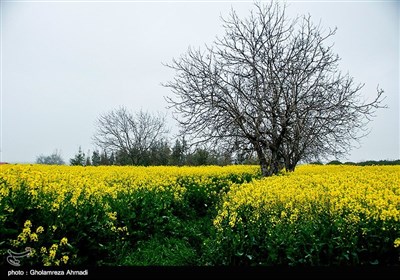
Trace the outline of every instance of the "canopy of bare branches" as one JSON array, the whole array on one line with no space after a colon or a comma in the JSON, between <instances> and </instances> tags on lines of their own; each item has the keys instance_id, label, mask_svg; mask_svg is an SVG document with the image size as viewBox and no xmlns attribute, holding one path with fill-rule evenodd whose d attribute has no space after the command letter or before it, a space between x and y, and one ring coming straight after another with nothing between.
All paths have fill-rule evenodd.
<instances>
[{"instance_id":1,"label":"canopy of bare branches","mask_svg":"<svg viewBox=\"0 0 400 280\"><path fill-rule=\"evenodd\" d=\"M286 6L275 1L264 4L255 3L253 12L246 18L242 19L233 10L228 18L224 19L225 36L216 39L213 45L200 49L189 48L187 52L167 65L177 73L174 79L163 85L171 89L175 96L166 99L175 111L175 116L182 128L182 134L199 143L203 142L223 145L230 149L253 152L257 155L262 172L266 176L278 173L282 167L292 171L301 160L318 160L325 157L346 154L351 148L353 143L365 135L365 126L373 117L376 109L383 107L383 90L377 87L376 99L367 101L362 94L363 84L356 84L350 74L343 74L339 68L339 56L334 53L331 41L337 29L324 29L319 25L314 24L309 15L288 20L285 14Z\"/></svg>"}]
</instances>

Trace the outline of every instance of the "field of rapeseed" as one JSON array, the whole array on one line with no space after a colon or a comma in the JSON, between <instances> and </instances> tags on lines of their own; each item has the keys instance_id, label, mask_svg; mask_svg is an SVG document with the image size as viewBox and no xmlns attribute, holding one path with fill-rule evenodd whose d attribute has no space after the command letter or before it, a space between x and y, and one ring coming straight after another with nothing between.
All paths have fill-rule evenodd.
<instances>
[{"instance_id":1,"label":"field of rapeseed","mask_svg":"<svg viewBox=\"0 0 400 280\"><path fill-rule=\"evenodd\" d=\"M241 184L259 176L258 168L254 166L164 167L102 167L27 165L2 165L0 176L0 246L1 264L5 263L8 250L15 252L23 252L27 247L31 248L30 258L21 259L21 263L40 265L63 265L170 264L195 262L203 236L212 225L209 215L213 216L221 194L227 191L232 184ZM172 263L159 254L152 252L152 247L162 249L164 244L165 251L170 252L169 247L180 247ZM160 259L143 260L142 251L152 256L159 255Z\"/></svg>"},{"instance_id":2,"label":"field of rapeseed","mask_svg":"<svg viewBox=\"0 0 400 280\"><path fill-rule=\"evenodd\" d=\"M386 264L400 264L399 254L400 236L400 166L363 167L362 166L301 166L295 173L279 176L271 177L255 182L232 187L224 199L223 205L213 223L218 230L217 242L224 253L223 263L236 264L269 264L298 265L308 264L315 265L355 265Z\"/></svg>"},{"instance_id":3,"label":"field of rapeseed","mask_svg":"<svg viewBox=\"0 0 400 280\"><path fill-rule=\"evenodd\" d=\"M283 172L277 176L261 179L258 166L156 167L101 167L29 165L5 165L0 168L0 265L7 264L8 251L23 252L29 248L29 257L18 259L22 264L45 266L84 265L365 265L400 265L400 166L329 166L307 165L299 166L293 174Z\"/></svg>"}]
</instances>

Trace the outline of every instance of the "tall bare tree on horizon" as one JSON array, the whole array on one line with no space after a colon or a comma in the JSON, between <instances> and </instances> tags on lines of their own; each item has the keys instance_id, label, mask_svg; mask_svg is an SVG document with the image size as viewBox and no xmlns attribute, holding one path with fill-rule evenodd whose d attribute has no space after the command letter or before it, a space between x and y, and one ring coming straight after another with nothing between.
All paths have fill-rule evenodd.
<instances>
[{"instance_id":1,"label":"tall bare tree on horizon","mask_svg":"<svg viewBox=\"0 0 400 280\"><path fill-rule=\"evenodd\" d=\"M131 164L136 165L140 164L143 156L146 153L160 141L164 140L165 136L168 132L166 125L166 120L165 116L160 114L154 115L148 112L141 110L135 113L129 112L126 107L122 106L111 111L100 115L96 122L96 131L93 137L94 143L109 152L122 153L129 158Z\"/></svg>"},{"instance_id":2,"label":"tall bare tree on horizon","mask_svg":"<svg viewBox=\"0 0 400 280\"><path fill-rule=\"evenodd\" d=\"M273 1L266 4L254 3L255 8L247 18L241 19L233 9L228 18L222 20L226 35L216 39L211 46L206 46L204 50L189 48L185 54L165 66L175 70L176 76L162 85L171 89L176 98L166 97L182 129L181 133L193 143L208 143L256 152L263 176L277 174L283 166L289 171L294 171L297 164L303 160L317 159L347 154L355 141L359 140L365 135L367 123L372 120L377 109L383 107L383 90L377 87L377 96L368 102L361 94L364 85L355 83L353 77L340 71L339 66L340 57L333 52L332 44L327 44L336 33L336 29L325 30L320 26L313 23L310 16L302 16L292 19L285 17L286 5Z\"/></svg>"}]
</instances>

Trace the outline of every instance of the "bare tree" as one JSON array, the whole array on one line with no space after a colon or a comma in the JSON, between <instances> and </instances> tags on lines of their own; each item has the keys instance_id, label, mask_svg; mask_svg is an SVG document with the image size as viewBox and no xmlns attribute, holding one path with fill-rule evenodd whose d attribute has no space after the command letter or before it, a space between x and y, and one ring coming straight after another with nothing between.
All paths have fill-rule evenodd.
<instances>
[{"instance_id":1,"label":"bare tree","mask_svg":"<svg viewBox=\"0 0 400 280\"><path fill-rule=\"evenodd\" d=\"M175 117L183 129L181 133L196 143L220 143L237 149L250 150L256 152L264 177L278 173L283 166L292 171L300 160L345 154L349 151L354 140L358 140L365 134L360 134L371 119L376 109L381 107L383 90L377 88L377 96L372 101L362 100L361 91L363 84L355 84L352 77L347 74L342 74L338 66L339 56L333 53L332 46L328 42L335 33L336 29L324 31L320 25L313 24L309 16L303 16L290 20L285 17L286 6L274 1L264 5L255 2L255 8L248 18L240 19L233 9L228 18L222 20L226 35L215 40L213 46L206 46L204 51L189 48L186 54L166 65L176 71L176 77L163 85L172 90L176 98L167 97L170 107L175 110Z\"/></svg>"},{"instance_id":2,"label":"bare tree","mask_svg":"<svg viewBox=\"0 0 400 280\"><path fill-rule=\"evenodd\" d=\"M126 155L134 166L140 164L144 154L149 151L153 147L160 141L164 140L165 134L169 131L166 127L166 117L158 113L158 115L153 115L147 112L141 110L135 114L128 112L124 106L105 114L103 114L97 119L96 126L96 131L93 139L96 144L106 151L113 152Z\"/></svg>"},{"instance_id":3,"label":"bare tree","mask_svg":"<svg viewBox=\"0 0 400 280\"><path fill-rule=\"evenodd\" d=\"M65 163L63 159L62 158L61 153L59 150L55 150L52 154L48 156L42 155L42 154L37 157L35 162L38 164L57 165L64 165Z\"/></svg>"}]
</instances>

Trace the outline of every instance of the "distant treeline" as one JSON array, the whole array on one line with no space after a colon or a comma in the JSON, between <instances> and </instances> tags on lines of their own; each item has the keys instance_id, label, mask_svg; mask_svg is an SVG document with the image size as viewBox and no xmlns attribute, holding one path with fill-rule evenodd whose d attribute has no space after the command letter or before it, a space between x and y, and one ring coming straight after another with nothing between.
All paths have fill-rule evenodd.
<instances>
[{"instance_id":1,"label":"distant treeline","mask_svg":"<svg viewBox=\"0 0 400 280\"><path fill-rule=\"evenodd\" d=\"M128 152L120 150L114 151L102 151L96 150L90 153L84 153L80 147L74 157L69 160L70 165L94 166L103 165L120 165L149 166L165 166L169 165L174 166L190 166L213 165L219 165L221 166L233 164L258 164L256 157L248 154L231 153L203 148L197 148L191 151L187 147L185 142L177 140L174 146L169 146L167 142L157 142L147 150L133 149Z\"/></svg>"},{"instance_id":2,"label":"distant treeline","mask_svg":"<svg viewBox=\"0 0 400 280\"><path fill-rule=\"evenodd\" d=\"M349 165L365 166L380 165L400 165L400 159L396 160L383 160L375 161L377 160L372 160L357 162L352 162L348 161L346 162L341 162L337 160L329 161L331 162L326 163L326 165L342 165L340 164ZM322 165L324 163L318 162L312 162L312 164L320 164Z\"/></svg>"},{"instance_id":3,"label":"distant treeline","mask_svg":"<svg viewBox=\"0 0 400 280\"><path fill-rule=\"evenodd\" d=\"M147 166L158 166L162 165L185 166L215 165L248 164L255 165L259 164L256 156L246 153L232 153L202 148L198 148L191 151L187 148L185 141L179 141L178 139L172 147L165 142L160 142L153 146L148 150L138 150L128 153L120 150L115 152L95 150L91 152L84 153L80 146L78 151L73 158L69 159L69 165L93 166L106 165L124 165ZM354 165L361 166L384 165L400 165L400 159L395 160L372 160L357 162L342 162L338 160L333 160L323 164L321 161L307 162L305 164L334 165ZM54 164L59 165L66 164L62 158L58 151L48 156L41 155L36 159L36 163L43 164ZM133 158L128 155L130 154L135 156Z\"/></svg>"}]
</instances>

